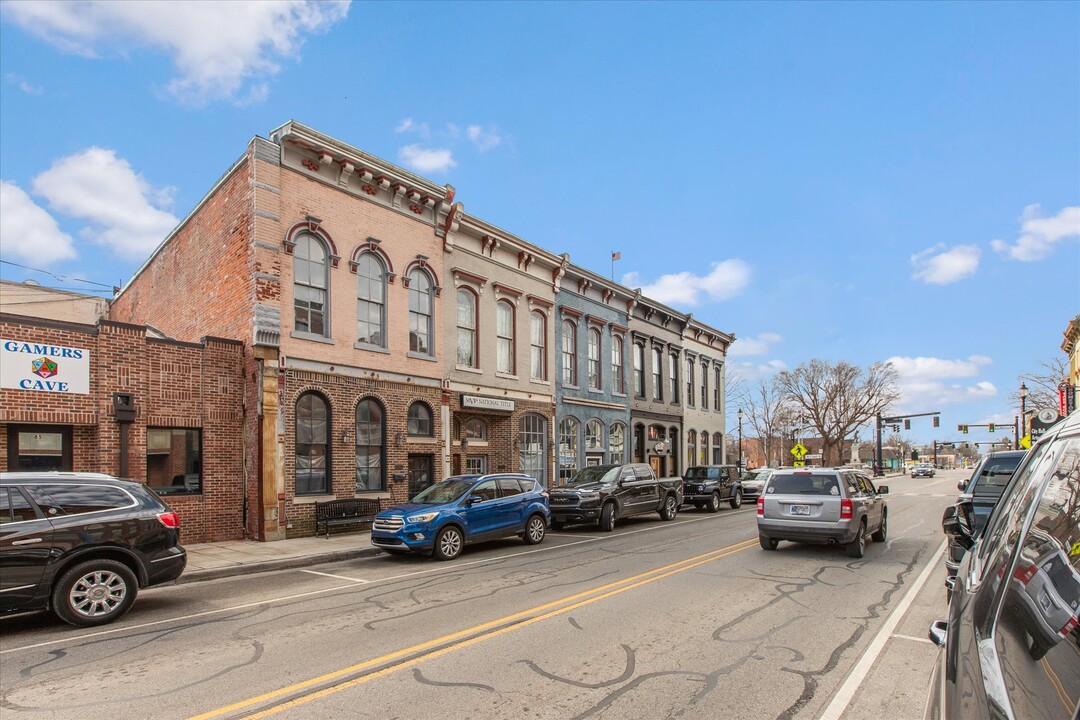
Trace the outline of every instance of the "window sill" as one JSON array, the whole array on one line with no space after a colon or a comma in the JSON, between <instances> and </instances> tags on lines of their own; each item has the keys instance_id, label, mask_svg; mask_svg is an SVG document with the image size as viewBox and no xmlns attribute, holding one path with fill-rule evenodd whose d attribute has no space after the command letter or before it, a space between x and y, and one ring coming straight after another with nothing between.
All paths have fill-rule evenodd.
<instances>
[{"instance_id":1,"label":"window sill","mask_svg":"<svg viewBox=\"0 0 1080 720\"><path fill-rule=\"evenodd\" d=\"M336 343L333 339L324 336L306 332L293 330L290 334L291 338L306 340L331 345L335 345Z\"/></svg>"},{"instance_id":2,"label":"window sill","mask_svg":"<svg viewBox=\"0 0 1080 720\"><path fill-rule=\"evenodd\" d=\"M469 450L476 448L487 448L490 441L484 440L469 439L467 445L464 449ZM455 445L457 446L461 446L461 442L456 440Z\"/></svg>"},{"instance_id":3,"label":"window sill","mask_svg":"<svg viewBox=\"0 0 1080 720\"><path fill-rule=\"evenodd\" d=\"M390 354L390 350L388 348L361 342L357 342L353 344L354 349L355 349L385 354Z\"/></svg>"},{"instance_id":4,"label":"window sill","mask_svg":"<svg viewBox=\"0 0 1080 720\"><path fill-rule=\"evenodd\" d=\"M431 437L413 436L415 437L407 437L405 441L405 445L435 445L439 444L439 438Z\"/></svg>"},{"instance_id":5,"label":"window sill","mask_svg":"<svg viewBox=\"0 0 1080 720\"><path fill-rule=\"evenodd\" d=\"M496 378L507 379L517 381L520 379L516 374L501 372L496 372Z\"/></svg>"},{"instance_id":6,"label":"window sill","mask_svg":"<svg viewBox=\"0 0 1080 720\"><path fill-rule=\"evenodd\" d=\"M535 378L530 378L529 382L538 385L542 385L546 387L550 387L550 383L548 380Z\"/></svg>"},{"instance_id":7,"label":"window sill","mask_svg":"<svg viewBox=\"0 0 1080 720\"><path fill-rule=\"evenodd\" d=\"M336 495L330 494L315 494L311 495L297 495L293 497L293 505L313 505L319 502L324 502L337 499Z\"/></svg>"},{"instance_id":8,"label":"window sill","mask_svg":"<svg viewBox=\"0 0 1080 720\"><path fill-rule=\"evenodd\" d=\"M562 388L565 390L580 390L580 387L576 385L568 384L563 384Z\"/></svg>"},{"instance_id":9,"label":"window sill","mask_svg":"<svg viewBox=\"0 0 1080 720\"><path fill-rule=\"evenodd\" d=\"M625 399L628 396L624 393L620 392L614 392L612 393L613 397Z\"/></svg>"},{"instance_id":10,"label":"window sill","mask_svg":"<svg viewBox=\"0 0 1080 720\"><path fill-rule=\"evenodd\" d=\"M354 491L354 498L369 499L385 499L389 500L391 496L390 492L386 490L368 490L358 489Z\"/></svg>"},{"instance_id":11,"label":"window sill","mask_svg":"<svg viewBox=\"0 0 1080 720\"><path fill-rule=\"evenodd\" d=\"M477 367L457 365L455 367L456 371L471 373L481 375L483 374L483 371Z\"/></svg>"},{"instance_id":12,"label":"window sill","mask_svg":"<svg viewBox=\"0 0 1080 720\"><path fill-rule=\"evenodd\" d=\"M410 351L407 353L407 357L420 360L431 362L437 362L436 356Z\"/></svg>"},{"instance_id":13,"label":"window sill","mask_svg":"<svg viewBox=\"0 0 1080 720\"><path fill-rule=\"evenodd\" d=\"M605 394L603 390L599 388L588 388L588 392L592 394L601 395Z\"/></svg>"}]
</instances>

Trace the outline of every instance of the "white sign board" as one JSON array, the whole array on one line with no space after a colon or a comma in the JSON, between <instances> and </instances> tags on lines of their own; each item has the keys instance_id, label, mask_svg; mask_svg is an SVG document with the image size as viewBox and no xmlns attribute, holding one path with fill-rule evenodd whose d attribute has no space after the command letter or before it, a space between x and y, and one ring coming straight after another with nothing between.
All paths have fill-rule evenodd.
<instances>
[{"instance_id":1,"label":"white sign board","mask_svg":"<svg viewBox=\"0 0 1080 720\"><path fill-rule=\"evenodd\" d=\"M512 412L515 408L514 401L505 399L468 395L462 395L461 402L463 408L473 408L487 410L495 410Z\"/></svg>"},{"instance_id":2,"label":"white sign board","mask_svg":"<svg viewBox=\"0 0 1080 720\"><path fill-rule=\"evenodd\" d=\"M53 392L69 394L90 394L90 353L88 349L65 347L33 342L0 339L0 387L38 392Z\"/></svg>"}]
</instances>

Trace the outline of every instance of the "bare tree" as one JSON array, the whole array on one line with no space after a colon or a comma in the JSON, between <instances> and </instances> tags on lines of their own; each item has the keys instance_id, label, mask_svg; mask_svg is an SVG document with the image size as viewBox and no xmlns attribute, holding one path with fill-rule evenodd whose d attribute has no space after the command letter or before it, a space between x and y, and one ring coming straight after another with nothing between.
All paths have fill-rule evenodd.
<instances>
[{"instance_id":1,"label":"bare tree","mask_svg":"<svg viewBox=\"0 0 1080 720\"><path fill-rule=\"evenodd\" d=\"M890 364L878 362L865 369L840 360L834 365L822 359L813 359L792 370L779 373L775 379L778 389L788 402L797 407L822 438L825 463L839 464L844 439L885 409L900 396L896 388L897 372Z\"/></svg>"},{"instance_id":2,"label":"bare tree","mask_svg":"<svg viewBox=\"0 0 1080 720\"><path fill-rule=\"evenodd\" d=\"M1066 358L1056 356L1050 359L1038 362L1039 370L1034 372L1021 374L1017 380L1026 385L1029 393L1026 400L1026 410L1031 411L1037 411L1044 408L1051 408L1057 410L1059 406L1059 394L1058 385L1069 377L1069 370ZM1020 406L1019 393L1018 387L1010 393L1010 399L1015 408Z\"/></svg>"},{"instance_id":3,"label":"bare tree","mask_svg":"<svg viewBox=\"0 0 1080 720\"><path fill-rule=\"evenodd\" d=\"M914 446L912 442L898 434L892 434L885 443L895 450L900 461L900 466L902 470L906 467L905 462Z\"/></svg>"},{"instance_id":4,"label":"bare tree","mask_svg":"<svg viewBox=\"0 0 1080 720\"><path fill-rule=\"evenodd\" d=\"M744 395L744 421L757 437L762 446L762 450L766 465L782 465L780 457L783 431L792 424L791 419L796 413L776 383L761 379Z\"/></svg>"}]
</instances>

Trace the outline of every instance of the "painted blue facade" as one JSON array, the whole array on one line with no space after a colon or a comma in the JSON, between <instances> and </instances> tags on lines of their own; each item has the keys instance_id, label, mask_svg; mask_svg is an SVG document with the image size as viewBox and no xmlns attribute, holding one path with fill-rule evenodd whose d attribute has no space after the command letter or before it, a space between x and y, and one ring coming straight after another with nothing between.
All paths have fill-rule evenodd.
<instances>
[{"instance_id":1,"label":"painted blue facade","mask_svg":"<svg viewBox=\"0 0 1080 720\"><path fill-rule=\"evenodd\" d=\"M629 371L631 360L627 308L633 297L627 289L581 268L570 265L555 297L555 344L552 367L556 388L555 456L558 482L563 482L586 465L630 462L630 434ZM619 354L613 354L613 345L622 348ZM621 373L616 361L621 355Z\"/></svg>"}]
</instances>

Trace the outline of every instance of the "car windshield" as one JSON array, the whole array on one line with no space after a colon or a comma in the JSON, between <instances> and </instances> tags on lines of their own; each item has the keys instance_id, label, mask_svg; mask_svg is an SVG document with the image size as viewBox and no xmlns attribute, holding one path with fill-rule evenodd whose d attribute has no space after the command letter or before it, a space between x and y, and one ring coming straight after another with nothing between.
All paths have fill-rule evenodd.
<instances>
[{"instance_id":1,"label":"car windshield","mask_svg":"<svg viewBox=\"0 0 1080 720\"><path fill-rule=\"evenodd\" d=\"M967 491L975 494L1000 496L1005 486L1009 481L1023 456L988 457L973 480L973 482Z\"/></svg>"},{"instance_id":2,"label":"car windshield","mask_svg":"<svg viewBox=\"0 0 1080 720\"><path fill-rule=\"evenodd\" d=\"M568 486L586 485L598 482L602 484L612 483L618 479L621 466L617 465L599 465L585 468L579 472L565 484Z\"/></svg>"},{"instance_id":3,"label":"car windshield","mask_svg":"<svg viewBox=\"0 0 1080 720\"><path fill-rule=\"evenodd\" d=\"M829 475L817 475L809 473L800 473L796 474L777 474L770 479L767 492L772 494L833 495L839 495L839 485L835 476Z\"/></svg>"},{"instance_id":4,"label":"car windshield","mask_svg":"<svg viewBox=\"0 0 1080 720\"><path fill-rule=\"evenodd\" d=\"M690 480L720 479L720 468L716 467L691 467L686 472L685 479Z\"/></svg>"},{"instance_id":5,"label":"car windshield","mask_svg":"<svg viewBox=\"0 0 1080 720\"><path fill-rule=\"evenodd\" d=\"M444 504L456 501L463 497L475 484L475 480L449 480L441 483L434 484L418 494L412 499L412 503L423 504Z\"/></svg>"},{"instance_id":6,"label":"car windshield","mask_svg":"<svg viewBox=\"0 0 1080 720\"><path fill-rule=\"evenodd\" d=\"M751 471L744 476L744 482L761 482L767 479L771 473L768 471Z\"/></svg>"}]
</instances>

